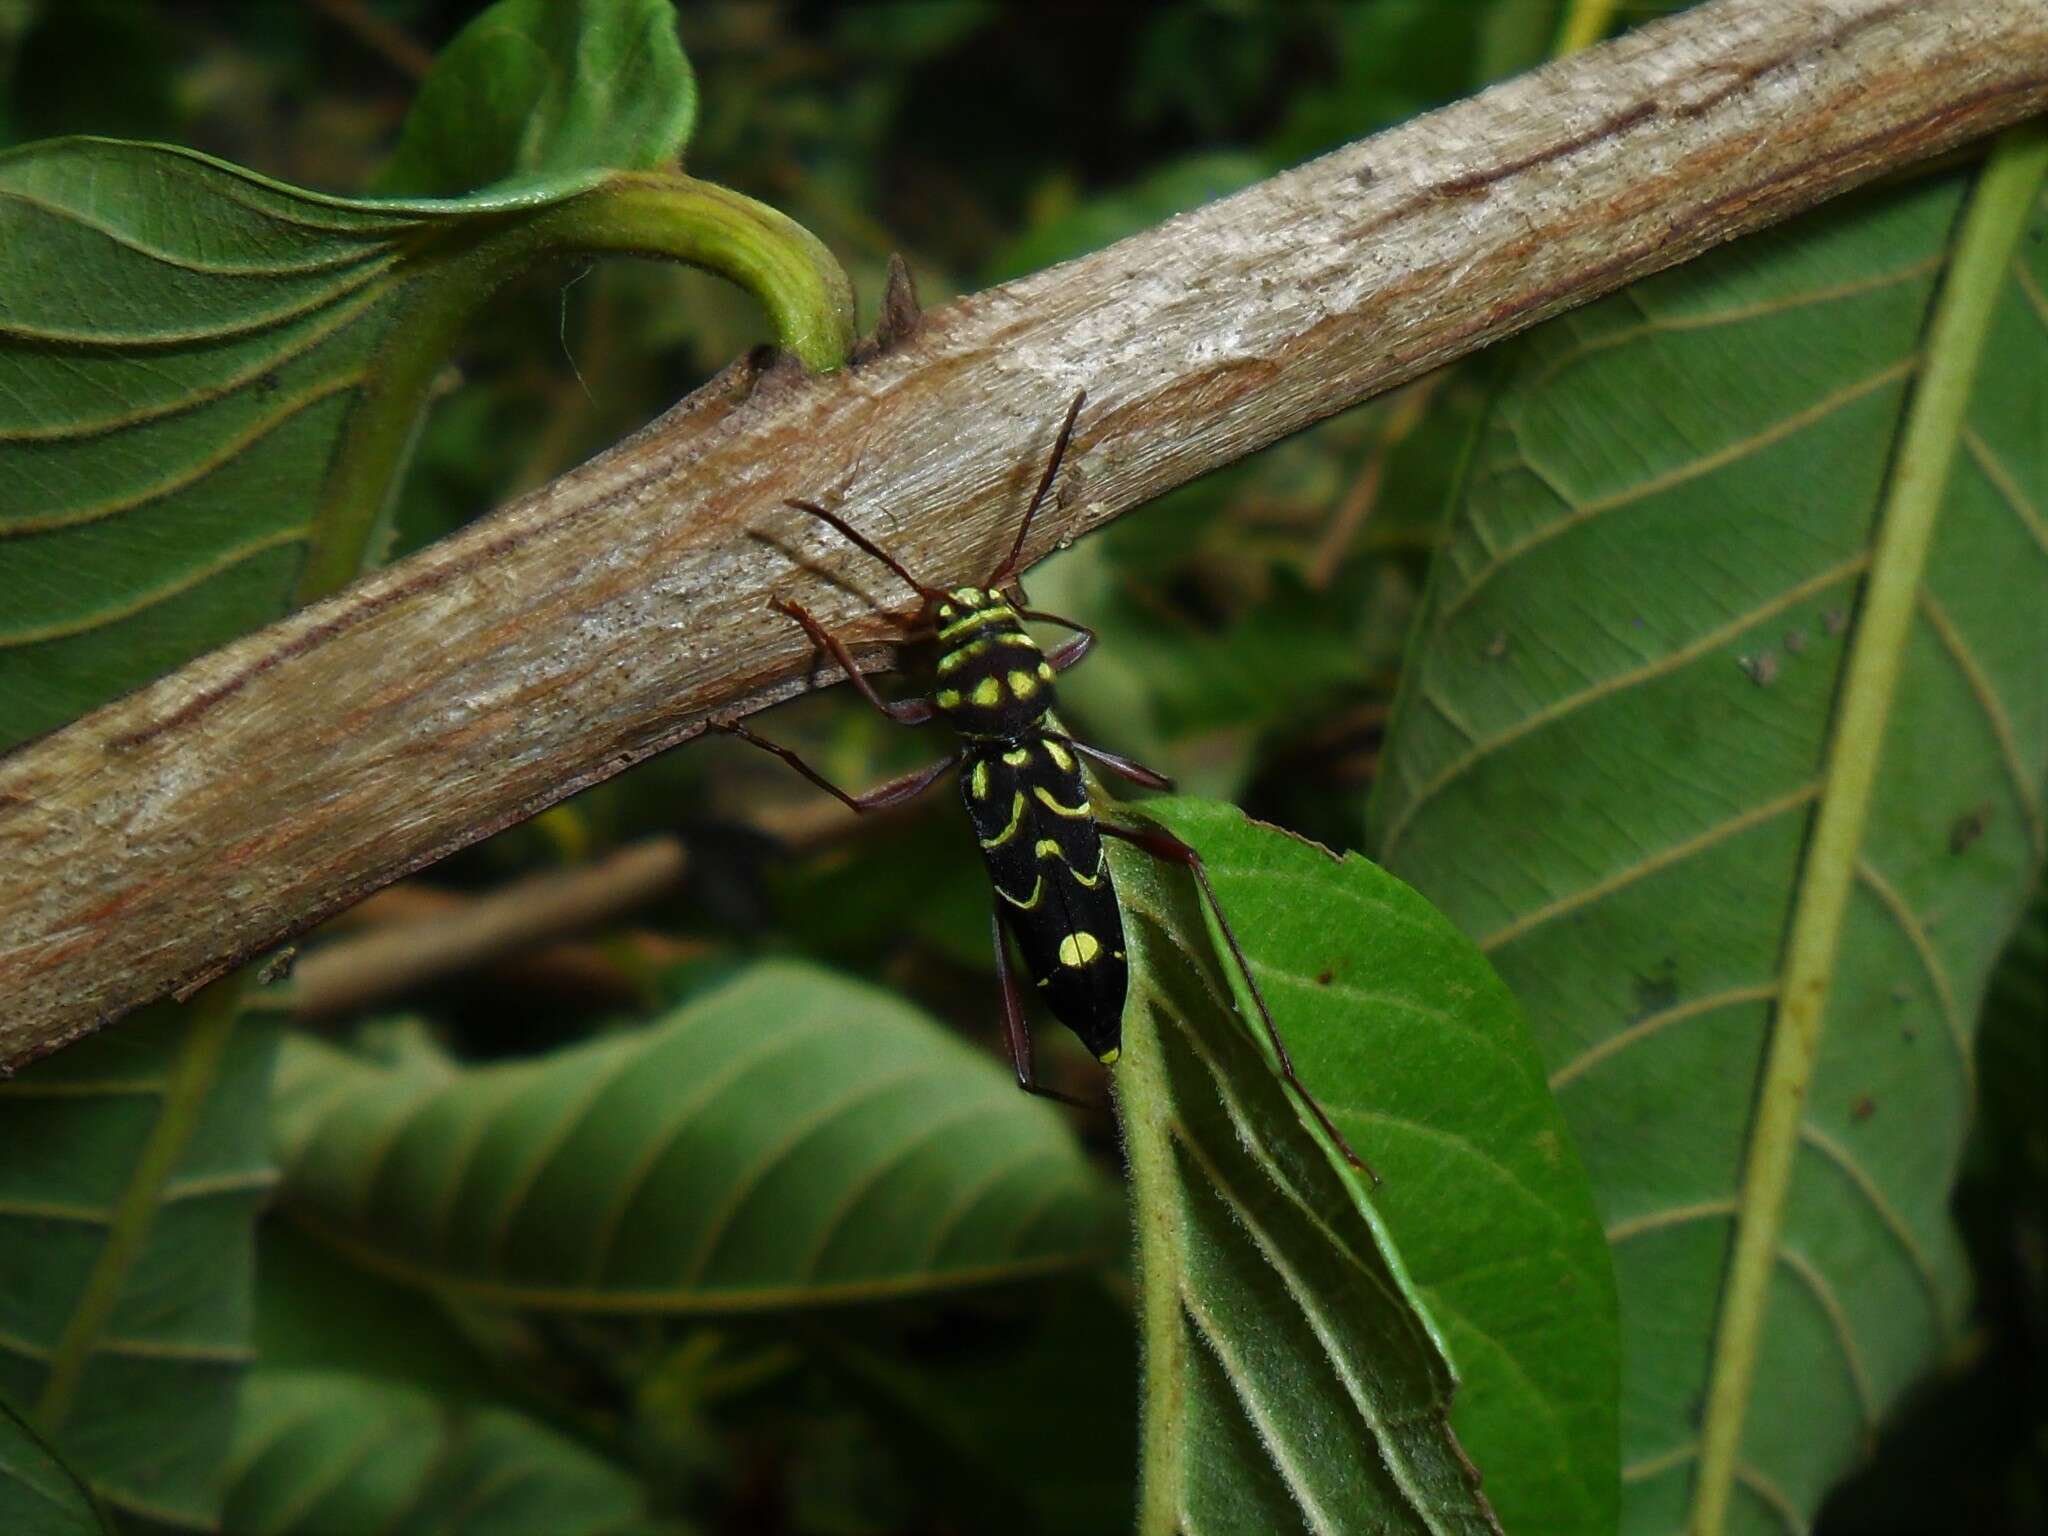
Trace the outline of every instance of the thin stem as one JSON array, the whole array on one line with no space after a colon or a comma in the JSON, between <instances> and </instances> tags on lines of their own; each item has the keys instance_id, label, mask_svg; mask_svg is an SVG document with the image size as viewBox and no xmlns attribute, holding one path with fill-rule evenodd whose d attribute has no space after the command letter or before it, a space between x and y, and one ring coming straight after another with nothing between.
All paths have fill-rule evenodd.
<instances>
[{"instance_id":1,"label":"thin stem","mask_svg":"<svg viewBox=\"0 0 2048 1536\"><path fill-rule=\"evenodd\" d=\"M547 260L569 255L623 255L678 260L728 278L753 293L771 322L779 343L815 372L842 367L852 347L854 310L850 284L825 245L776 210L723 187L674 174L622 174L539 211L459 227L409 257L413 277L386 332L392 340L355 401L322 489L308 557L294 599L299 606L339 589L360 574L387 523L433 380L478 304L511 279Z\"/></svg>"}]
</instances>

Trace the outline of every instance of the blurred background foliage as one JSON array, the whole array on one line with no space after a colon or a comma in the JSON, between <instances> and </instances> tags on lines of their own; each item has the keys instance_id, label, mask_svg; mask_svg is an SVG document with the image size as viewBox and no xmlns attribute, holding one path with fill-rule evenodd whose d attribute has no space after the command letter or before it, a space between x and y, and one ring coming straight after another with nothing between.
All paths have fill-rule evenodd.
<instances>
[{"instance_id":1,"label":"blurred background foliage","mask_svg":"<svg viewBox=\"0 0 2048 1536\"><path fill-rule=\"evenodd\" d=\"M1082 252L1543 60L1565 20L1558 0L1307 0L1284 4L716 3L688 0L680 24L702 103L689 169L777 206L825 240L853 277L867 324L891 253L907 257L927 306ZM273 1219L262 1238L258 1341L265 1365L367 1372L431 1393L513 1405L559 1437L652 1477L667 1509L709 1531L897 1532L1128 1528L1136 1370L1124 1282L1096 1275L931 1301L712 1324L536 1322L431 1305ZM1489 376L1484 357L1330 421L1120 522L1033 573L1033 600L1097 626L1103 646L1062 690L1082 732L1332 846L1353 849L1437 520ZM862 821L743 749L712 742L650 762L436 867L433 898L463 901L537 871L584 865L647 836L680 832L690 861L681 885L621 923L393 999L433 1047L475 1062L534 1054L689 998L745 959L786 952L873 978L998 1050L984 880L949 798ZM372 187L427 63L477 8L472 0L0 0L0 144L88 132L186 144L301 186L355 194ZM766 334L759 312L731 285L678 267L612 262L530 280L492 299L445 374L401 497L393 559L554 476L650 419ZM2024 1528L2044 1512L2043 1339L2048 1320L2041 992L2022 959L1986 1019L1988 1104L1960 1204L1984 1282L1971 1350L1937 1381L1819 1527L1833 1532ZM769 727L840 782L859 785L916 764L932 747L834 695L784 708ZM1063 1032L1042 1031L1041 1072L1092 1098L1095 1072ZM1108 1120L1080 1122L1106 1167L1117 1161ZM1620 6L1617 27L1669 6ZM342 926L376 926L375 903Z\"/></svg>"}]
</instances>

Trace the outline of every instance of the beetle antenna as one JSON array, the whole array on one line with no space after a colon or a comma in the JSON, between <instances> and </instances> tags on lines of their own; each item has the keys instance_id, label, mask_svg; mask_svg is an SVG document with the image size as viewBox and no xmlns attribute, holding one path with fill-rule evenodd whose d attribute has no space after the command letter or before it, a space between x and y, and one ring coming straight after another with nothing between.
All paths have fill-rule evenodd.
<instances>
[{"instance_id":1,"label":"beetle antenna","mask_svg":"<svg viewBox=\"0 0 2048 1536\"><path fill-rule=\"evenodd\" d=\"M1079 413L1086 399L1086 390L1078 390L1068 409L1048 463L1031 500L1007 557L985 584L991 588L999 587L1015 575L1030 527L1056 476L1069 446Z\"/></svg>"},{"instance_id":2,"label":"beetle antenna","mask_svg":"<svg viewBox=\"0 0 2048 1536\"><path fill-rule=\"evenodd\" d=\"M860 549L886 565L925 599L930 600L942 595L939 590L919 581L900 562L880 548L834 512L809 501L789 499L786 505L810 514L825 522Z\"/></svg>"}]
</instances>

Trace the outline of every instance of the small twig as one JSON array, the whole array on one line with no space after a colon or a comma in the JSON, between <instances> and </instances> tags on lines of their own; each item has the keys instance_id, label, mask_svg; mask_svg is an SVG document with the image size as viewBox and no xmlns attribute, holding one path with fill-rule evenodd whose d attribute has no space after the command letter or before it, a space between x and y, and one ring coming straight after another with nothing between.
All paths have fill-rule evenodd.
<instances>
[{"instance_id":1,"label":"small twig","mask_svg":"<svg viewBox=\"0 0 2048 1536\"><path fill-rule=\"evenodd\" d=\"M1331 518L1312 557L1305 577L1309 588L1320 591L1331 583L1376 503L1389 456L1421 422L1427 408L1450 373L1444 369L1409 386L1390 399L1379 437L1370 450L1365 464Z\"/></svg>"},{"instance_id":2,"label":"small twig","mask_svg":"<svg viewBox=\"0 0 2048 1536\"><path fill-rule=\"evenodd\" d=\"M435 981L533 950L602 925L670 890L681 878L686 861L681 841L664 835L634 844L587 868L546 873L522 879L489 896L467 899L446 892L386 892L386 921L315 950L295 965L286 1006L302 1016L329 1016L374 1006Z\"/></svg>"}]
</instances>

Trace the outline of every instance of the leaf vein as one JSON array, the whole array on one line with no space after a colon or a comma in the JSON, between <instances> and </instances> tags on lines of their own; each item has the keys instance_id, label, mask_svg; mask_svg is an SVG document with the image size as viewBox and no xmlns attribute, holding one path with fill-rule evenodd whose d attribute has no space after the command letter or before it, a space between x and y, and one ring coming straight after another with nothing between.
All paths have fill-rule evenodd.
<instances>
[{"instance_id":1,"label":"leaf vein","mask_svg":"<svg viewBox=\"0 0 2048 1536\"><path fill-rule=\"evenodd\" d=\"M1546 923L1704 851L1784 813L1809 804L1819 795L1819 782L1812 782L1706 829L1702 833L1646 857L1578 891L1565 894L1517 918L1479 941L1481 950L1489 953Z\"/></svg>"},{"instance_id":2,"label":"leaf vein","mask_svg":"<svg viewBox=\"0 0 2048 1536\"><path fill-rule=\"evenodd\" d=\"M1999 494L2044 554L2048 554L2048 515L2032 503L2018 479L1977 432L1966 424L1960 429L1964 446L1985 478Z\"/></svg>"},{"instance_id":3,"label":"leaf vein","mask_svg":"<svg viewBox=\"0 0 2048 1536\"><path fill-rule=\"evenodd\" d=\"M279 529L219 555L212 560L118 606L97 610L82 616L37 627L0 633L0 650L30 646L94 631L144 612L200 586L240 564L281 546L307 541L311 531L307 526Z\"/></svg>"},{"instance_id":4,"label":"leaf vein","mask_svg":"<svg viewBox=\"0 0 2048 1536\"><path fill-rule=\"evenodd\" d=\"M1779 1259L1808 1289L1826 1317L1835 1339L1842 1362L1858 1404L1866 1435L1874 1435L1878 1420L1878 1406L1867 1367L1845 1311L1825 1276L1810 1259L1781 1240L1779 1247Z\"/></svg>"},{"instance_id":5,"label":"leaf vein","mask_svg":"<svg viewBox=\"0 0 2048 1536\"><path fill-rule=\"evenodd\" d=\"M1939 1335L1945 1343L1953 1343L1956 1327L1943 1303L1941 1289L1934 1267L1917 1237L1872 1178L1841 1145L1809 1122L1802 1122L1799 1138L1827 1159L1849 1180L1905 1255L1920 1284Z\"/></svg>"},{"instance_id":6,"label":"leaf vein","mask_svg":"<svg viewBox=\"0 0 2048 1536\"><path fill-rule=\"evenodd\" d=\"M1381 845L1382 858L1390 854L1418 812L1439 794L1484 761L1523 738L1609 696L1669 675L1739 639L1746 632L1865 570L1869 559L1867 551L1838 563L1806 579L1651 662L1611 676L1536 710L1490 738L1479 740L1420 785L1390 825Z\"/></svg>"},{"instance_id":7,"label":"leaf vein","mask_svg":"<svg viewBox=\"0 0 2048 1536\"><path fill-rule=\"evenodd\" d=\"M1512 543L1472 577L1463 590L1441 607L1431 624L1440 632L1493 578L1531 550L1609 511L1620 509L1739 462L1793 436L1874 392L1904 380L1918 365L1914 355L1840 389L1750 435L1610 495L1580 502L1565 516L1531 531Z\"/></svg>"},{"instance_id":8,"label":"leaf vein","mask_svg":"<svg viewBox=\"0 0 2048 1536\"><path fill-rule=\"evenodd\" d=\"M591 1260L585 1272L589 1284L599 1285L608 1269L621 1224L648 1179L706 1105L730 1091L752 1071L788 1055L838 1026L834 1020L820 1019L809 1028L791 1031L757 1043L700 1081L695 1092L674 1107L652 1135L644 1151L620 1180L591 1241Z\"/></svg>"},{"instance_id":9,"label":"leaf vein","mask_svg":"<svg viewBox=\"0 0 2048 1536\"><path fill-rule=\"evenodd\" d=\"M1590 1046L1549 1076L1548 1085L1554 1093L1602 1061L1668 1026L1702 1014L1744 1004L1774 1000L1779 992L1775 983L1732 988L1683 1002L1645 1016Z\"/></svg>"},{"instance_id":10,"label":"leaf vein","mask_svg":"<svg viewBox=\"0 0 2048 1536\"><path fill-rule=\"evenodd\" d=\"M1257 1400L1256 1386L1243 1363L1223 1341L1219 1327L1197 1297L1183 1284L1180 1292L1183 1309L1210 1349L1239 1404L1312 1531L1331 1536L1339 1529L1316 1499L1290 1449L1286 1447L1268 1412Z\"/></svg>"},{"instance_id":11,"label":"leaf vein","mask_svg":"<svg viewBox=\"0 0 2048 1536\"><path fill-rule=\"evenodd\" d=\"M680 1283L686 1289L700 1283L732 1230L749 1197L813 1135L828 1128L851 1110L910 1085L943 1076L944 1071L921 1062L862 1084L833 1099L787 1129L781 1141L764 1149L752 1168L734 1182L698 1242L696 1255Z\"/></svg>"},{"instance_id":12,"label":"leaf vein","mask_svg":"<svg viewBox=\"0 0 2048 1536\"><path fill-rule=\"evenodd\" d=\"M2025 821L2036 861L2048 857L2048 828L2044 828L2043 807L2032 775L2023 761L2013 722L1990 678L1956 624L1930 589L1923 584L1919 595L1922 612L1956 666L1997 741L2001 760Z\"/></svg>"},{"instance_id":13,"label":"leaf vein","mask_svg":"<svg viewBox=\"0 0 2048 1536\"><path fill-rule=\"evenodd\" d=\"M1971 1097L1975 1097L1975 1064L1968 1037L1967 1025L1946 968L1926 928L1909 907L1900 893L1866 857L1857 859L1856 874L1877 897L1916 954L1936 994L1946 1029L1952 1042L1961 1076Z\"/></svg>"}]
</instances>

